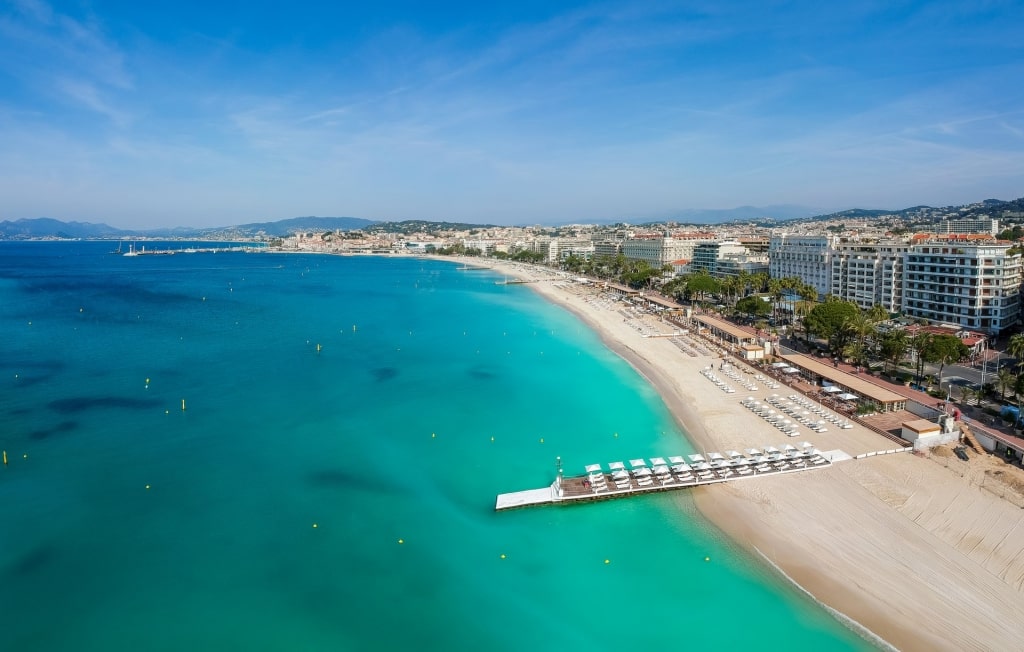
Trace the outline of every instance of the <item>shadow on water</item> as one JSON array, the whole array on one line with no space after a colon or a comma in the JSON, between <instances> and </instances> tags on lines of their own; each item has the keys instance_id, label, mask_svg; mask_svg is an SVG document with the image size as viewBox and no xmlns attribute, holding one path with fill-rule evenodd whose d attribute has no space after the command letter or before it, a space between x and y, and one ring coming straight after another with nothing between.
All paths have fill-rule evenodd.
<instances>
[{"instance_id":1,"label":"shadow on water","mask_svg":"<svg viewBox=\"0 0 1024 652\"><path fill-rule=\"evenodd\" d=\"M78 397L54 400L47 405L56 412L67 414L78 413L97 408L121 408L141 410L154 408L162 403L157 399L137 399L122 397L108 396L106 397Z\"/></svg>"},{"instance_id":2,"label":"shadow on water","mask_svg":"<svg viewBox=\"0 0 1024 652\"><path fill-rule=\"evenodd\" d=\"M362 475L339 469L324 469L307 473L307 481L310 486L320 489L358 490L376 493L386 493L391 494L397 492L397 488L390 484L383 482L376 475Z\"/></svg>"},{"instance_id":3,"label":"shadow on water","mask_svg":"<svg viewBox=\"0 0 1024 652\"><path fill-rule=\"evenodd\" d=\"M34 440L43 440L55 435L69 432L77 429L79 425L77 421L72 421L64 421L50 428L36 430L30 433L29 437Z\"/></svg>"},{"instance_id":4,"label":"shadow on water","mask_svg":"<svg viewBox=\"0 0 1024 652\"><path fill-rule=\"evenodd\" d=\"M497 378L498 374L493 371L481 366L475 366L467 370L468 375L477 380L492 380Z\"/></svg>"},{"instance_id":5,"label":"shadow on water","mask_svg":"<svg viewBox=\"0 0 1024 652\"><path fill-rule=\"evenodd\" d=\"M53 561L56 556L56 549L52 546L48 544L41 544L14 561L9 567L9 574L16 577L22 577L34 574Z\"/></svg>"},{"instance_id":6,"label":"shadow on water","mask_svg":"<svg viewBox=\"0 0 1024 652\"><path fill-rule=\"evenodd\" d=\"M380 367L372 370L371 372L377 382L384 382L395 378L398 374L398 369L393 367Z\"/></svg>"}]
</instances>

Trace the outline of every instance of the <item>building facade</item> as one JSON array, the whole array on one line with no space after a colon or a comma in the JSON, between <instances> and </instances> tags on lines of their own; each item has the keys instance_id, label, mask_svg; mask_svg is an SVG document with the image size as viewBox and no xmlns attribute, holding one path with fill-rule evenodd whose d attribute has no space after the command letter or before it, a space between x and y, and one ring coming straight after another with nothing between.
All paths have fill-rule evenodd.
<instances>
[{"instance_id":1,"label":"building facade","mask_svg":"<svg viewBox=\"0 0 1024 652\"><path fill-rule=\"evenodd\" d=\"M831 260L832 246L837 239L832 236L808 236L780 235L771 237L769 245L769 267L771 278L797 277L803 282L816 288L821 297L831 292Z\"/></svg>"},{"instance_id":2,"label":"building facade","mask_svg":"<svg viewBox=\"0 0 1024 652\"><path fill-rule=\"evenodd\" d=\"M836 243L831 253L831 276L829 293L847 301L851 301L865 310L875 305L881 305L889 312L899 312L902 308L903 255L911 249L909 243L892 240L881 240L872 242L858 241Z\"/></svg>"},{"instance_id":3,"label":"building facade","mask_svg":"<svg viewBox=\"0 0 1024 652\"><path fill-rule=\"evenodd\" d=\"M913 245L903 257L903 288L902 311L906 316L923 319L931 323L947 323L992 334L997 334L1015 325L1020 317L1021 254L1007 255L1010 244L963 244L937 241Z\"/></svg>"}]
</instances>

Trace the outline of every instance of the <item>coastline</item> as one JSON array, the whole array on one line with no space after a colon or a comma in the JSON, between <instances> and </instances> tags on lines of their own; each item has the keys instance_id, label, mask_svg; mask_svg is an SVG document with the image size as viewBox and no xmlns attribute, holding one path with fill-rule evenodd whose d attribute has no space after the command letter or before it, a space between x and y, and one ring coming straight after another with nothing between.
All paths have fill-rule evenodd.
<instances>
[{"instance_id":1,"label":"coastline","mask_svg":"<svg viewBox=\"0 0 1024 652\"><path fill-rule=\"evenodd\" d=\"M904 453L847 462L816 473L694 489L692 494L700 513L719 530L835 614L853 630L867 630L867 640L905 650L1015 649L1019 644L1018 628L1024 617L1024 529L1017 529L1021 510L930 460ZM552 276L550 270L499 261L487 261L494 270L520 280L549 301L570 311L599 335L606 346L633 366L659 393L667 408L695 445L712 451L779 443L781 434L738 404L744 394L724 395L697 372L716 358L683 356L666 338L644 338L617 311L603 309L586 300L586 296L540 279ZM821 450L840 449L852 455L891 447L891 443L859 425L847 430L805 436ZM645 328L658 329L658 319L648 316ZM764 397L768 392L761 388L751 394Z\"/></svg>"}]
</instances>

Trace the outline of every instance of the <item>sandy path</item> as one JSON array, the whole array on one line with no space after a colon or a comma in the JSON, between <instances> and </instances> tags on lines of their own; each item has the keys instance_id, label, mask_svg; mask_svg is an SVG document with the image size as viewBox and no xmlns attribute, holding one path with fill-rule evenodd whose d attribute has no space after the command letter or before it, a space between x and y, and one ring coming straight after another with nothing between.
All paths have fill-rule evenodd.
<instances>
[{"instance_id":1,"label":"sandy path","mask_svg":"<svg viewBox=\"0 0 1024 652\"><path fill-rule=\"evenodd\" d=\"M1024 646L1024 514L1018 507L938 463L908 453L839 463L829 470L719 485L696 490L695 499L701 512L735 541L764 557L820 601L857 622L892 645L905 650L1013 650ZM667 339L642 337L641 331L671 330L653 317L626 320L617 307L593 299L591 291L550 281L536 281L527 286L575 313L599 333L607 345L627 360L657 388L671 412L698 446L720 451L786 443L786 437L739 404L743 397L793 393L786 388L724 393L698 373L702 367L716 363L711 355L692 357L681 352ZM893 448L889 441L858 425L854 429L802 434L792 442L809 441L822 450L840 449L850 454ZM555 277L550 269L488 262L503 273L526 280Z\"/></svg>"}]
</instances>

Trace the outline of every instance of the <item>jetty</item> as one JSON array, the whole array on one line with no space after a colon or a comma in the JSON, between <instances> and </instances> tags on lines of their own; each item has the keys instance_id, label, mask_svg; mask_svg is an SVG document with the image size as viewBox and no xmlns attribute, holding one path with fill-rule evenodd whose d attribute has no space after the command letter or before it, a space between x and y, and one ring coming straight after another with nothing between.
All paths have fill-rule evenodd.
<instances>
[{"instance_id":1,"label":"jetty","mask_svg":"<svg viewBox=\"0 0 1024 652\"><path fill-rule=\"evenodd\" d=\"M649 461L641 458L630 460L627 467L624 462L612 462L606 465L594 464L585 466L585 474L563 478L560 457L556 463L556 479L550 486L497 495L495 511L535 506L572 504L670 491L743 479L800 472L829 467L838 456L819 451L806 441L800 448L789 444L779 448L769 446L763 449L750 448L744 453L732 450L723 453L693 454L686 457L674 456L668 458L652 457Z\"/></svg>"},{"instance_id":2,"label":"jetty","mask_svg":"<svg viewBox=\"0 0 1024 652\"><path fill-rule=\"evenodd\" d=\"M127 252L120 254L127 257L183 254L206 253L245 252L247 253L256 252L265 252L267 248L256 246L247 245L237 246L215 247L186 247L175 249L166 248L162 249L151 249L147 250L144 245L141 249L137 249L133 243ZM117 251L111 253L118 253Z\"/></svg>"}]
</instances>

